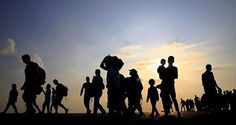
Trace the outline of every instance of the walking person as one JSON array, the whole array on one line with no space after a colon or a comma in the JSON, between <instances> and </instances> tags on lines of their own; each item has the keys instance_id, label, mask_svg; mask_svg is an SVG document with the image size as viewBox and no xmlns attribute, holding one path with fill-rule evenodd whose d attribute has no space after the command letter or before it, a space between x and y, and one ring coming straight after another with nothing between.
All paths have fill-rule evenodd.
<instances>
[{"instance_id":1,"label":"walking person","mask_svg":"<svg viewBox=\"0 0 236 125\"><path fill-rule=\"evenodd\" d=\"M155 115L157 118L159 115L159 113L156 107L157 100L158 102L159 100L159 95L157 89L154 85L155 83L154 79L150 79L149 82L150 87L148 88L147 101L148 103L150 99L151 103L152 109L152 111L150 115L148 116L153 117L154 117L154 113L155 114L157 115Z\"/></svg>"},{"instance_id":2,"label":"walking person","mask_svg":"<svg viewBox=\"0 0 236 125\"><path fill-rule=\"evenodd\" d=\"M115 56L113 56L107 55L102 61L100 65L101 68L107 71L107 78L106 76L107 83L106 88L107 86L108 104L109 114L112 115L116 112L116 113L120 114L121 111L120 106L122 102L121 94L121 90L120 75L119 71L122 67L124 65L123 61Z\"/></svg>"},{"instance_id":3,"label":"walking person","mask_svg":"<svg viewBox=\"0 0 236 125\"><path fill-rule=\"evenodd\" d=\"M50 107L51 95L51 85L49 84L47 84L45 93L43 90L43 92L45 96L45 100L42 107L42 113L44 113L45 109L46 108L47 108L47 112L49 115L50 111Z\"/></svg>"},{"instance_id":4,"label":"walking person","mask_svg":"<svg viewBox=\"0 0 236 125\"><path fill-rule=\"evenodd\" d=\"M102 113L103 116L104 114L105 116L106 112L100 103L100 99L103 93L103 89L105 88L103 81L103 79L100 74L100 70L98 69L95 70L95 75L92 80L92 84L94 95L94 106L93 115L96 116L97 114L98 108Z\"/></svg>"},{"instance_id":5,"label":"walking person","mask_svg":"<svg viewBox=\"0 0 236 125\"><path fill-rule=\"evenodd\" d=\"M18 113L16 105L15 105L17 101L18 93L16 84L12 84L11 88L12 88L9 93L9 96L7 105L4 111L2 112L5 113L8 111L8 110L10 106L12 106L16 114Z\"/></svg>"},{"instance_id":6,"label":"walking person","mask_svg":"<svg viewBox=\"0 0 236 125\"><path fill-rule=\"evenodd\" d=\"M167 77L165 63L166 65L166 61L165 59L161 59L161 62L160 60L161 65L158 67L157 72L159 74L159 78L162 80L160 84L156 86L156 87L160 89L161 91L160 95L162 99L162 103L165 114L165 116L168 116L170 113L170 109L172 109L172 100L170 98L170 94L169 96L168 91L167 86L168 88L166 81L167 83Z\"/></svg>"},{"instance_id":7,"label":"walking person","mask_svg":"<svg viewBox=\"0 0 236 125\"><path fill-rule=\"evenodd\" d=\"M207 103L209 110L216 110L218 108L217 105L217 100L216 102L218 95L218 91L222 89L218 86L214 77L214 75L212 71L212 66L209 64L207 64L205 68L206 68L206 70L202 75L202 84L204 89L205 95L207 99Z\"/></svg>"},{"instance_id":8,"label":"walking person","mask_svg":"<svg viewBox=\"0 0 236 125\"><path fill-rule=\"evenodd\" d=\"M144 116L144 115L141 104L142 94L143 86L137 72L137 70L133 69L131 69L130 72L130 77L129 77L125 79L126 81L128 102L128 113L131 115L135 115L135 110L138 110L140 116Z\"/></svg>"},{"instance_id":9,"label":"walking person","mask_svg":"<svg viewBox=\"0 0 236 125\"><path fill-rule=\"evenodd\" d=\"M178 71L177 67L173 66L173 64L175 61L174 62L174 58L173 56L169 56L168 59L168 67L166 69L166 88L165 88L170 96L172 101L173 101L175 108L175 109L177 113L178 117L181 117L181 112L180 114L178 103L176 98L175 83L175 79L178 79Z\"/></svg>"},{"instance_id":10,"label":"walking person","mask_svg":"<svg viewBox=\"0 0 236 125\"><path fill-rule=\"evenodd\" d=\"M37 109L36 101L36 97L37 93L36 93L39 87L38 82L38 75L39 67L37 63L31 61L30 55L26 54L22 56L22 61L26 64L25 71L25 81L21 89L22 90L24 91L22 96L23 100L25 103L26 109L25 113L32 114L33 114L37 111L34 108L35 105Z\"/></svg>"},{"instance_id":11,"label":"walking person","mask_svg":"<svg viewBox=\"0 0 236 125\"><path fill-rule=\"evenodd\" d=\"M91 96L92 92L92 83L90 82L90 78L88 77L86 77L86 81L82 86L80 94L81 97L84 91L84 104L86 108L87 112L86 110L86 113L88 116L91 112L89 102L90 104L90 100L92 95Z\"/></svg>"},{"instance_id":12,"label":"walking person","mask_svg":"<svg viewBox=\"0 0 236 125\"><path fill-rule=\"evenodd\" d=\"M53 82L56 86L56 94L57 98L55 99L57 99L56 104L56 113L58 113L58 106L59 106L64 109L66 114L68 113L68 108L67 108L62 104L62 100L64 96L67 96L67 91L68 91L67 87L63 85L63 84L58 82L58 80L54 79Z\"/></svg>"}]
</instances>

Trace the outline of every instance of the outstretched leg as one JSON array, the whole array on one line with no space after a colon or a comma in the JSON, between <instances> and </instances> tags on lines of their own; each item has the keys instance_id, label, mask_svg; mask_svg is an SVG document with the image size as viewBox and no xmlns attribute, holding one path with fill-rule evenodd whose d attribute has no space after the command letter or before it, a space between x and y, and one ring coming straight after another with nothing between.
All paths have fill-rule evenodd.
<instances>
[{"instance_id":1,"label":"outstretched leg","mask_svg":"<svg viewBox=\"0 0 236 125\"><path fill-rule=\"evenodd\" d=\"M5 113L6 113L10 106L10 103L8 102L4 111L2 112Z\"/></svg>"}]
</instances>

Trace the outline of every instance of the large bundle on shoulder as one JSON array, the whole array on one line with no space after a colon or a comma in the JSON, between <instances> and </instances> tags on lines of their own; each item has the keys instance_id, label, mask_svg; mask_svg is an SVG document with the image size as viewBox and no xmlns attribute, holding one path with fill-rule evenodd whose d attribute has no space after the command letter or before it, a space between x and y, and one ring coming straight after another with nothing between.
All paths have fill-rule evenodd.
<instances>
[{"instance_id":1,"label":"large bundle on shoulder","mask_svg":"<svg viewBox=\"0 0 236 125\"><path fill-rule=\"evenodd\" d=\"M67 96L68 94L68 88L62 84L60 84L60 94L63 96Z\"/></svg>"},{"instance_id":2,"label":"large bundle on shoulder","mask_svg":"<svg viewBox=\"0 0 236 125\"><path fill-rule=\"evenodd\" d=\"M118 69L119 71L123 66L124 65L123 61L116 56L107 56L107 60L105 61L105 65L108 67L113 67Z\"/></svg>"},{"instance_id":3,"label":"large bundle on shoulder","mask_svg":"<svg viewBox=\"0 0 236 125\"><path fill-rule=\"evenodd\" d=\"M44 85L46 81L45 82L46 78L46 74L44 69L39 66L38 65L37 72L37 84L40 85Z\"/></svg>"},{"instance_id":4,"label":"large bundle on shoulder","mask_svg":"<svg viewBox=\"0 0 236 125\"><path fill-rule=\"evenodd\" d=\"M46 74L44 69L39 66L37 66L37 72L36 81L36 85L34 86L35 92L37 95L40 95L43 90L42 85L44 85L46 82Z\"/></svg>"}]
</instances>

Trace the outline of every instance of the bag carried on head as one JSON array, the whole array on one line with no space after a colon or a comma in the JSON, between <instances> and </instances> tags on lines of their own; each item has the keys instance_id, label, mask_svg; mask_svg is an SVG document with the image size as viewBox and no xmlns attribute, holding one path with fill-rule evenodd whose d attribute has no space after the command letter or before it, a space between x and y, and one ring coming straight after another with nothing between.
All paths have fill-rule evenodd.
<instances>
[{"instance_id":1,"label":"bag carried on head","mask_svg":"<svg viewBox=\"0 0 236 125\"><path fill-rule=\"evenodd\" d=\"M114 67L115 66L119 71L123 66L124 65L123 61L116 56L108 56L107 60L105 61L105 65L109 67Z\"/></svg>"}]
</instances>

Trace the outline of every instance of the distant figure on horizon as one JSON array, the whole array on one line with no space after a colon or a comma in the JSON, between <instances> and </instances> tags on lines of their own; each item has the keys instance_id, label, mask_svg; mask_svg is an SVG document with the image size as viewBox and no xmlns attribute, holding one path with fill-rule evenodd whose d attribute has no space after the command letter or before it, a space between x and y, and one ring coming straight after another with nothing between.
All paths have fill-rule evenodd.
<instances>
[{"instance_id":1,"label":"distant figure on horizon","mask_svg":"<svg viewBox=\"0 0 236 125\"><path fill-rule=\"evenodd\" d=\"M105 88L103 81L103 79L100 74L100 70L98 69L95 70L95 75L92 80L92 84L94 99L94 106L93 115L96 116L97 114L97 110L99 109L102 113L103 116L104 114L105 116L106 112L100 103L100 99L103 93L103 89Z\"/></svg>"},{"instance_id":2,"label":"distant figure on horizon","mask_svg":"<svg viewBox=\"0 0 236 125\"><path fill-rule=\"evenodd\" d=\"M113 115L116 111L119 115L121 111L120 106L122 102L121 95L120 75L119 71L123 66L124 65L123 61L115 56L113 56L107 55L102 61L100 65L101 68L107 71L107 78L106 76L107 83L106 88L107 86L108 104L109 114L112 115Z\"/></svg>"},{"instance_id":3,"label":"distant figure on horizon","mask_svg":"<svg viewBox=\"0 0 236 125\"><path fill-rule=\"evenodd\" d=\"M148 103L149 99L150 99L152 107L152 111L150 115L148 116L152 117L155 115L153 114L157 114L154 116L158 117L159 115L159 113L156 107L157 100L158 102L159 100L159 95L157 89L154 85L155 83L154 79L150 79L149 82L150 87L148 88L147 101Z\"/></svg>"},{"instance_id":4,"label":"distant figure on horizon","mask_svg":"<svg viewBox=\"0 0 236 125\"><path fill-rule=\"evenodd\" d=\"M181 117L181 114L179 110L178 103L176 98L175 83L175 79L179 78L178 77L178 71L177 67L173 66L174 61L174 57L173 56L169 56L168 59L168 67L166 69L166 80L164 90L165 88L167 92L174 104L176 112L177 112L178 117Z\"/></svg>"},{"instance_id":5,"label":"distant figure on horizon","mask_svg":"<svg viewBox=\"0 0 236 125\"><path fill-rule=\"evenodd\" d=\"M181 103L180 101L181 108L181 112L185 111L183 112L187 111L185 110L186 102L187 101L184 101L181 97Z\"/></svg>"},{"instance_id":6,"label":"distant figure on horizon","mask_svg":"<svg viewBox=\"0 0 236 125\"><path fill-rule=\"evenodd\" d=\"M197 111L202 111L202 104L199 97L196 95L195 94L194 101Z\"/></svg>"},{"instance_id":7,"label":"distant figure on horizon","mask_svg":"<svg viewBox=\"0 0 236 125\"><path fill-rule=\"evenodd\" d=\"M2 112L5 113L8 111L8 110L10 106L12 106L16 114L18 113L16 105L15 105L17 101L18 93L16 84L12 84L11 88L12 88L9 93L9 96L7 105L4 111Z\"/></svg>"},{"instance_id":8,"label":"distant figure on horizon","mask_svg":"<svg viewBox=\"0 0 236 125\"><path fill-rule=\"evenodd\" d=\"M22 56L22 61L26 64L25 73L25 81L22 87L21 86L21 90L24 90L22 97L24 101L26 106L26 110L25 113L27 113L32 114L36 112L36 111L33 106L36 102L35 103L36 99L37 91L40 86L38 84L37 86L38 80L38 71L39 67L37 63L31 61L30 56L27 54Z\"/></svg>"},{"instance_id":9,"label":"distant figure on horizon","mask_svg":"<svg viewBox=\"0 0 236 125\"><path fill-rule=\"evenodd\" d=\"M86 108L87 112L86 110L86 113L88 116L91 112L89 102L90 104L90 100L92 95L91 95L93 90L92 89L92 83L90 82L90 78L88 77L86 77L86 81L87 82L83 83L80 94L81 97L84 91L84 104Z\"/></svg>"},{"instance_id":10,"label":"distant figure on horizon","mask_svg":"<svg viewBox=\"0 0 236 125\"><path fill-rule=\"evenodd\" d=\"M50 108L51 94L51 86L52 85L48 84L46 86L46 91L44 92L43 90L43 92L45 96L45 100L42 107L42 113L44 113L46 107L47 109L47 113L50 113Z\"/></svg>"},{"instance_id":11,"label":"distant figure on horizon","mask_svg":"<svg viewBox=\"0 0 236 125\"><path fill-rule=\"evenodd\" d=\"M202 75L202 83L207 100L206 100L208 105L210 109L211 111L211 109L215 110L217 107L216 102L217 104L217 101L218 91L222 89L217 85L216 81L212 72L212 66L209 64L207 64L205 68L206 68L206 70Z\"/></svg>"},{"instance_id":12,"label":"distant figure on horizon","mask_svg":"<svg viewBox=\"0 0 236 125\"><path fill-rule=\"evenodd\" d=\"M66 114L68 113L68 110L61 102L64 96L67 96L67 91L68 91L67 87L66 87L62 84L57 81L59 80L54 79L53 82L56 86L56 96L57 96L56 100L57 98L56 103L56 107L55 105L56 109L55 113L58 113L58 106L59 106L64 109Z\"/></svg>"}]
</instances>

